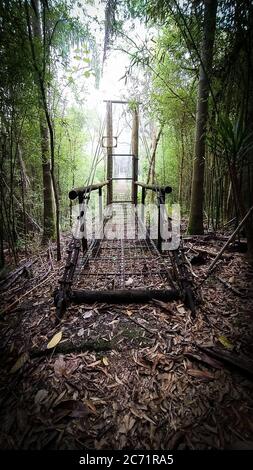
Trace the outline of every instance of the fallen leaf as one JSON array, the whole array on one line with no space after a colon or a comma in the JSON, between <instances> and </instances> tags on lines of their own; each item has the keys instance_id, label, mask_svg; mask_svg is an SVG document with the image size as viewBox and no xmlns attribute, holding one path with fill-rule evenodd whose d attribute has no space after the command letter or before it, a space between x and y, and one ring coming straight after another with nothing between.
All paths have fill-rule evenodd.
<instances>
[{"instance_id":1,"label":"fallen leaf","mask_svg":"<svg viewBox=\"0 0 253 470\"><path fill-rule=\"evenodd\" d=\"M233 344L224 336L219 336L218 339L219 342L225 347L230 350L233 350L234 348Z\"/></svg>"},{"instance_id":2,"label":"fallen leaf","mask_svg":"<svg viewBox=\"0 0 253 470\"><path fill-rule=\"evenodd\" d=\"M62 356L61 356L55 361L54 366L54 371L56 375L57 376L61 376L65 375L66 371L66 364Z\"/></svg>"},{"instance_id":3,"label":"fallen leaf","mask_svg":"<svg viewBox=\"0 0 253 470\"><path fill-rule=\"evenodd\" d=\"M115 379L118 384L123 385L125 384L118 378L117 374L115 374L115 375Z\"/></svg>"},{"instance_id":4,"label":"fallen leaf","mask_svg":"<svg viewBox=\"0 0 253 470\"><path fill-rule=\"evenodd\" d=\"M90 414L89 410L87 410L87 407L81 401L77 401L75 405L73 407L73 411L71 412L69 416L74 418L78 418L85 417Z\"/></svg>"},{"instance_id":5,"label":"fallen leaf","mask_svg":"<svg viewBox=\"0 0 253 470\"><path fill-rule=\"evenodd\" d=\"M154 299L153 298L153 302L158 305L165 310L170 313L173 313L171 307L172 306L170 306L166 303L165 302Z\"/></svg>"},{"instance_id":6,"label":"fallen leaf","mask_svg":"<svg viewBox=\"0 0 253 470\"><path fill-rule=\"evenodd\" d=\"M102 361L105 366L109 366L109 362L107 358L108 357L104 357L103 356Z\"/></svg>"},{"instance_id":7,"label":"fallen leaf","mask_svg":"<svg viewBox=\"0 0 253 470\"><path fill-rule=\"evenodd\" d=\"M66 388L56 399L53 405L54 407L62 401L62 399L66 393L67 392Z\"/></svg>"},{"instance_id":8,"label":"fallen leaf","mask_svg":"<svg viewBox=\"0 0 253 470\"><path fill-rule=\"evenodd\" d=\"M215 378L213 374L207 371L203 371L198 369L188 369L187 371L189 375L193 376L194 377L206 379L213 379Z\"/></svg>"},{"instance_id":9,"label":"fallen leaf","mask_svg":"<svg viewBox=\"0 0 253 470\"><path fill-rule=\"evenodd\" d=\"M155 425L157 424L150 418L141 410L139 410L133 409L131 406L130 410L133 415L141 419L143 419Z\"/></svg>"},{"instance_id":10,"label":"fallen leaf","mask_svg":"<svg viewBox=\"0 0 253 470\"><path fill-rule=\"evenodd\" d=\"M36 394L34 400L36 404L42 403L48 395L48 391L44 389L39 390Z\"/></svg>"},{"instance_id":11,"label":"fallen leaf","mask_svg":"<svg viewBox=\"0 0 253 470\"><path fill-rule=\"evenodd\" d=\"M62 332L58 332L58 333L53 336L53 337L47 345L47 349L49 349L53 348L61 341L62 337Z\"/></svg>"},{"instance_id":12,"label":"fallen leaf","mask_svg":"<svg viewBox=\"0 0 253 470\"><path fill-rule=\"evenodd\" d=\"M77 333L77 334L79 337L84 335L84 330L85 332L84 328L81 328Z\"/></svg>"},{"instance_id":13,"label":"fallen leaf","mask_svg":"<svg viewBox=\"0 0 253 470\"><path fill-rule=\"evenodd\" d=\"M83 316L83 320L84 319L90 318L93 314L93 310L90 310L90 311L83 313L82 318Z\"/></svg>"},{"instance_id":14,"label":"fallen leaf","mask_svg":"<svg viewBox=\"0 0 253 470\"><path fill-rule=\"evenodd\" d=\"M29 357L28 353L23 353L18 359L11 369L10 372L10 373L14 373L23 367L23 366L29 358Z\"/></svg>"},{"instance_id":15,"label":"fallen leaf","mask_svg":"<svg viewBox=\"0 0 253 470\"><path fill-rule=\"evenodd\" d=\"M126 315L130 316L134 313L132 311L128 310L124 313L126 313Z\"/></svg>"},{"instance_id":16,"label":"fallen leaf","mask_svg":"<svg viewBox=\"0 0 253 470\"><path fill-rule=\"evenodd\" d=\"M126 434L132 429L135 424L136 420L129 414L130 415L124 415L122 420L121 418L121 423L118 429L118 432L122 434Z\"/></svg>"},{"instance_id":17,"label":"fallen leaf","mask_svg":"<svg viewBox=\"0 0 253 470\"><path fill-rule=\"evenodd\" d=\"M99 364L101 364L101 360L98 360L92 363L88 364L87 363L87 367L93 367Z\"/></svg>"},{"instance_id":18,"label":"fallen leaf","mask_svg":"<svg viewBox=\"0 0 253 470\"><path fill-rule=\"evenodd\" d=\"M134 279L130 278L125 282L125 286L129 286L133 284L133 280Z\"/></svg>"},{"instance_id":19,"label":"fallen leaf","mask_svg":"<svg viewBox=\"0 0 253 470\"><path fill-rule=\"evenodd\" d=\"M83 402L75 400L64 400L56 405L54 408L54 422L57 422L63 418L67 416L74 417L72 418L77 418L84 417L90 414L89 410L87 408L83 403Z\"/></svg>"},{"instance_id":20,"label":"fallen leaf","mask_svg":"<svg viewBox=\"0 0 253 470\"><path fill-rule=\"evenodd\" d=\"M95 414L97 414L97 411L95 406L92 402L91 400L85 400L84 402L87 407Z\"/></svg>"},{"instance_id":21,"label":"fallen leaf","mask_svg":"<svg viewBox=\"0 0 253 470\"><path fill-rule=\"evenodd\" d=\"M181 305L177 306L177 311L181 314L186 314L186 312L185 308Z\"/></svg>"}]
</instances>

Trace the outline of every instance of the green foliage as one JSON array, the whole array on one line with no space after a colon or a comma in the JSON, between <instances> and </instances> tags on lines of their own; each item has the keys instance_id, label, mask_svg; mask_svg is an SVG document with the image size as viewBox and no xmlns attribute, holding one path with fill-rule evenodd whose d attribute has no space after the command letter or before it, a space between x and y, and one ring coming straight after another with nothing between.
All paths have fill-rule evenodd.
<instances>
[{"instance_id":1,"label":"green foliage","mask_svg":"<svg viewBox=\"0 0 253 470\"><path fill-rule=\"evenodd\" d=\"M230 163L235 165L238 164L242 164L246 155L253 150L253 133L248 131L241 115L233 120L227 115L221 115L218 120L215 135L215 139L210 139L210 143L212 150L221 156L225 155Z\"/></svg>"},{"instance_id":2,"label":"green foliage","mask_svg":"<svg viewBox=\"0 0 253 470\"><path fill-rule=\"evenodd\" d=\"M86 5L75 1L54 0L46 2L40 1L42 41L34 34L34 25L32 25L32 39L28 33L27 20L33 21L35 3L29 1L23 2L13 0L0 2L0 33L1 37L0 58L0 141L1 188L9 187L1 192L1 206L5 207L1 214L1 225L5 233L4 243L8 243L13 251L18 247L23 246L23 237L31 228L28 224L25 228L18 201L32 218L42 226L43 222L43 191L40 129L39 124L39 114L41 110L38 99L40 94L38 86L38 76L44 81L48 108L54 131L55 175L60 198L62 227L66 226L69 208L68 191L75 184L83 184L89 172L91 157L85 151L88 130L86 124L87 116L79 103L76 107L74 97L80 97L76 85L79 72L88 81L93 75L98 79L101 66L99 62L96 40L92 30L91 19L87 14ZM71 92L65 93L66 89L70 90L70 84L74 95L71 99L73 106L65 105ZM22 171L27 175L27 186L23 187ZM82 59L82 67L75 68L74 59L78 62ZM19 151L22 156L22 168L18 157ZM34 66L34 57L36 62L37 72Z\"/></svg>"}]
</instances>

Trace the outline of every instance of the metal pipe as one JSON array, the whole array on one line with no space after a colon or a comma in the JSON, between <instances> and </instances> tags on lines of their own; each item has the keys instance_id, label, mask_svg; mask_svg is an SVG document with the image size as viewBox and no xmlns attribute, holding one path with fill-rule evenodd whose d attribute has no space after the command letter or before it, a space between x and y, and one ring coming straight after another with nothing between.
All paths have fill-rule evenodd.
<instances>
[{"instance_id":1,"label":"metal pipe","mask_svg":"<svg viewBox=\"0 0 253 470\"><path fill-rule=\"evenodd\" d=\"M168 194L172 192L172 188L169 186L164 186L150 185L137 181L136 180L134 184L139 186L148 190L151 190L156 192L160 192Z\"/></svg>"},{"instance_id":2,"label":"metal pipe","mask_svg":"<svg viewBox=\"0 0 253 470\"><path fill-rule=\"evenodd\" d=\"M110 182L107 180L101 183L98 183L82 187L74 188L69 192L69 199L73 200L77 198L78 197L82 197L86 193L90 193L91 191L99 189L108 184Z\"/></svg>"}]
</instances>

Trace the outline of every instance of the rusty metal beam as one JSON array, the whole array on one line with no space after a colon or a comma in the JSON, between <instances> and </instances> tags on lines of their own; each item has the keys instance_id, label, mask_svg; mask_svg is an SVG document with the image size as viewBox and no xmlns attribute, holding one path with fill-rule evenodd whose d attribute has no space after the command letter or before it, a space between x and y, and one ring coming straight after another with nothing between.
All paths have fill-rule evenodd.
<instances>
[{"instance_id":1,"label":"rusty metal beam","mask_svg":"<svg viewBox=\"0 0 253 470\"><path fill-rule=\"evenodd\" d=\"M165 186L151 185L147 184L137 181L136 180L134 184L141 187L146 189L147 190L151 190L157 192L161 192L167 194L171 193L172 192L172 188L169 186Z\"/></svg>"},{"instance_id":2,"label":"rusty metal beam","mask_svg":"<svg viewBox=\"0 0 253 470\"><path fill-rule=\"evenodd\" d=\"M159 300L167 302L173 300L177 300L180 298L180 294L178 290L174 289L157 290L141 289L122 289L118 290L103 290L99 291L87 290L73 290L70 298L71 302L79 304L82 303L93 303L98 302L111 304L112 303L118 304L125 303L144 303L152 300L153 299Z\"/></svg>"},{"instance_id":3,"label":"rusty metal beam","mask_svg":"<svg viewBox=\"0 0 253 470\"><path fill-rule=\"evenodd\" d=\"M86 193L90 193L90 192L101 188L109 183L109 181L107 180L101 183L98 183L86 186L75 188L72 189L69 193L69 199L73 200L77 198L77 197L81 197Z\"/></svg>"}]
</instances>

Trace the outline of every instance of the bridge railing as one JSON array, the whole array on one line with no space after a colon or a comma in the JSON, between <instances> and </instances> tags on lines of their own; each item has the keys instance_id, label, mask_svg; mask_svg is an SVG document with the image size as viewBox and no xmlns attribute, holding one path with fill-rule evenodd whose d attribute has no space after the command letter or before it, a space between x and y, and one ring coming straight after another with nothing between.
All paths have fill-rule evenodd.
<instances>
[{"instance_id":1,"label":"bridge railing","mask_svg":"<svg viewBox=\"0 0 253 470\"><path fill-rule=\"evenodd\" d=\"M161 212L161 205L165 205L165 198L166 194L170 194L172 191L172 187L168 185L164 186L160 185L153 185L147 184L137 181L134 184L142 188L141 199L141 219L144 224L144 209L147 189L155 192L157 196L158 216L158 234L157 247L160 252L162 248L162 246L161 225L162 221L162 214L164 217L164 212Z\"/></svg>"},{"instance_id":2,"label":"bridge railing","mask_svg":"<svg viewBox=\"0 0 253 470\"><path fill-rule=\"evenodd\" d=\"M88 204L90 197L91 192L98 190L99 202L98 211L99 209L99 223L102 224L103 222L103 197L102 193L103 187L107 186L110 180L106 180L106 181L99 183L92 184L85 186L74 188L69 191L69 200L73 201L78 198L79 206L79 214L78 218L82 218L83 222L81 228L85 235L82 238L82 246L83 252L87 251L88 246L87 235L86 219L83 208L83 204L85 201L87 205Z\"/></svg>"},{"instance_id":3,"label":"bridge railing","mask_svg":"<svg viewBox=\"0 0 253 470\"><path fill-rule=\"evenodd\" d=\"M71 189L69 192L69 199L74 200L77 198L79 198L79 200L84 198L86 194L91 192L95 190L102 190L103 187L109 184L109 180L107 180L103 182L81 187Z\"/></svg>"}]
</instances>

